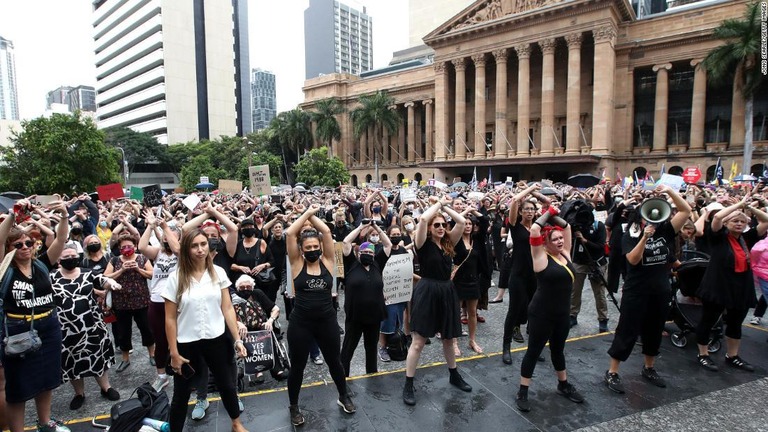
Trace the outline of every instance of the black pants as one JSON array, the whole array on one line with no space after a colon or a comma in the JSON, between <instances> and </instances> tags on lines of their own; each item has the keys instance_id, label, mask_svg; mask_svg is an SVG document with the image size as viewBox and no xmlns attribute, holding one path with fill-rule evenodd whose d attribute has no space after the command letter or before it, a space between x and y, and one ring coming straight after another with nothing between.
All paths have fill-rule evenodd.
<instances>
[{"instance_id":1,"label":"black pants","mask_svg":"<svg viewBox=\"0 0 768 432\"><path fill-rule=\"evenodd\" d=\"M620 278L626 275L626 259L621 253L620 248L612 248L609 257L607 273L607 282L608 284L607 289L613 293L617 293L620 282ZM613 250L618 249L620 250Z\"/></svg>"},{"instance_id":2,"label":"black pants","mask_svg":"<svg viewBox=\"0 0 768 432\"><path fill-rule=\"evenodd\" d=\"M200 374L209 367L213 376L224 406L230 418L236 419L240 416L236 386L236 367L233 340L230 334L226 331L220 336L213 339L208 339L187 343L178 343L179 354L190 361L190 365L196 372L195 376L186 379L178 375L174 375L174 389L170 412L170 424L172 432L183 432L188 406L189 398L193 387L208 385L200 380Z\"/></svg>"},{"instance_id":3,"label":"black pants","mask_svg":"<svg viewBox=\"0 0 768 432\"><path fill-rule=\"evenodd\" d=\"M121 351L128 352L133 349L132 342L132 323L135 322L141 334L142 345L146 347L154 344L154 338L149 324L148 313L148 308L128 310L114 310L117 320L118 332L116 336L118 345Z\"/></svg>"},{"instance_id":4,"label":"black pants","mask_svg":"<svg viewBox=\"0 0 768 432\"><path fill-rule=\"evenodd\" d=\"M356 348L362 335L364 341L366 373L377 373L377 368L378 342L380 323L365 324L354 322L347 320L345 323L345 336L342 344L341 359L345 374L348 377L350 373L350 364Z\"/></svg>"},{"instance_id":5,"label":"black pants","mask_svg":"<svg viewBox=\"0 0 768 432\"><path fill-rule=\"evenodd\" d=\"M565 342L568 336L570 328L570 320L568 315L564 315L559 317L540 317L534 314L530 314L528 327L529 335L528 348L522 361L521 370L521 376L525 378L531 378L533 374L537 361L547 342L550 343L551 358L555 371L562 371L566 368L564 352Z\"/></svg>"},{"instance_id":6,"label":"black pants","mask_svg":"<svg viewBox=\"0 0 768 432\"><path fill-rule=\"evenodd\" d=\"M725 335L732 339L741 339L742 333L742 324L748 313L748 309L726 309L724 306L714 303L703 301L702 308L702 317L696 329L697 343L701 345L708 345L711 338L711 328L715 325L721 314L725 311L724 321L725 327Z\"/></svg>"},{"instance_id":7,"label":"black pants","mask_svg":"<svg viewBox=\"0 0 768 432\"><path fill-rule=\"evenodd\" d=\"M504 324L503 343L511 343L513 328L524 324L528 321L528 305L534 294L536 289L536 281L535 276L525 277L513 274L510 277L508 292L509 292L509 301L508 310Z\"/></svg>"},{"instance_id":8,"label":"black pants","mask_svg":"<svg viewBox=\"0 0 768 432\"><path fill-rule=\"evenodd\" d=\"M288 382L289 401L291 405L297 405L305 368L307 363L311 344L315 340L320 349L340 395L346 395L346 382L343 368L340 358L340 334L335 312L323 318L308 319L294 314L289 322L287 333L287 338L289 346L289 356L291 364L291 371Z\"/></svg>"},{"instance_id":9,"label":"black pants","mask_svg":"<svg viewBox=\"0 0 768 432\"><path fill-rule=\"evenodd\" d=\"M754 316L762 318L768 308L768 303L765 298L765 296L761 295L759 299L756 308L755 306Z\"/></svg>"},{"instance_id":10,"label":"black pants","mask_svg":"<svg viewBox=\"0 0 768 432\"><path fill-rule=\"evenodd\" d=\"M649 294L642 292L644 287L639 289L623 292L620 308L620 315L613 341L607 353L613 358L622 361L626 361L632 352L638 336L642 337L642 351L644 355L657 356L659 352L664 324L669 312L671 299L669 291L665 290L659 293Z\"/></svg>"},{"instance_id":11,"label":"black pants","mask_svg":"<svg viewBox=\"0 0 768 432\"><path fill-rule=\"evenodd\" d=\"M502 254L500 267L499 270L499 277L497 285L499 289L505 289L509 287L509 279L511 271L512 261L511 257L509 253L506 252L509 250L504 247Z\"/></svg>"}]
</instances>

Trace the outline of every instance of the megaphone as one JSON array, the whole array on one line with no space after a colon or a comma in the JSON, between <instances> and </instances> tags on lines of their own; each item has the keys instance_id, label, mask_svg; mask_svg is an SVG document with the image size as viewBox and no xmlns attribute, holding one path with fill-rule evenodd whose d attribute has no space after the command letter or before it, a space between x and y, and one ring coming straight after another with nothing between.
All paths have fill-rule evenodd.
<instances>
[{"instance_id":1,"label":"megaphone","mask_svg":"<svg viewBox=\"0 0 768 432\"><path fill-rule=\"evenodd\" d=\"M641 217L649 223L654 224L660 224L668 220L672 214L672 207L667 201L661 198L650 198L643 202L639 209Z\"/></svg>"}]
</instances>

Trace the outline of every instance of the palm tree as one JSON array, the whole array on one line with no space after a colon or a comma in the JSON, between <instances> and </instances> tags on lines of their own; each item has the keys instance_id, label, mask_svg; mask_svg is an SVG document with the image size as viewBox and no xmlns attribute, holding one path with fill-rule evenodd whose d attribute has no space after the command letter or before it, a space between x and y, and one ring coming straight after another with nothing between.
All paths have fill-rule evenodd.
<instances>
[{"instance_id":1,"label":"palm tree","mask_svg":"<svg viewBox=\"0 0 768 432\"><path fill-rule=\"evenodd\" d=\"M377 182L380 182L378 167L379 157L382 153L383 134L385 127L391 137L397 133L401 120L401 118L396 111L390 109L395 103L394 98L387 95L385 91L379 91L373 94L360 96L358 101L361 106L355 109L350 113L350 117L353 123L353 128L355 139L359 139L371 127L374 131L374 137L375 177Z\"/></svg>"},{"instance_id":2,"label":"palm tree","mask_svg":"<svg viewBox=\"0 0 768 432\"><path fill-rule=\"evenodd\" d=\"M334 140L339 141L341 138L341 129L336 116L345 112L344 107L334 98L327 98L321 100L316 103L316 111L311 113L311 118L316 124L315 137L321 142L327 144L328 150L328 158L331 159L333 157L332 144Z\"/></svg>"},{"instance_id":3,"label":"palm tree","mask_svg":"<svg viewBox=\"0 0 768 432\"><path fill-rule=\"evenodd\" d=\"M298 108L289 111L281 112L275 117L270 124L268 134L269 139L275 139L279 142L283 157L284 166L286 171L286 176L289 181L291 177L291 172L286 155L286 148L290 153L295 151L297 159L297 164L300 159L302 152L312 140L310 125L310 114Z\"/></svg>"},{"instance_id":4,"label":"palm tree","mask_svg":"<svg viewBox=\"0 0 768 432\"><path fill-rule=\"evenodd\" d=\"M729 19L722 22L713 32L714 38L725 41L725 44L718 47L709 52L702 64L714 82L721 81L733 76L745 101L745 135L743 168L742 173L750 173L753 145L753 100L755 92L765 80L757 64L760 54L761 34L760 5L756 1L748 5L743 19Z\"/></svg>"}]
</instances>

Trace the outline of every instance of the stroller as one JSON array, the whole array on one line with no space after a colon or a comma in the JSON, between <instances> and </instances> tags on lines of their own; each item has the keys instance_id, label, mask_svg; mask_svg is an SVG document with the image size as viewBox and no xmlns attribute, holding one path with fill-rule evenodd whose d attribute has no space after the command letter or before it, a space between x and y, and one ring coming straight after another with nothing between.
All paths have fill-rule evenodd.
<instances>
[{"instance_id":1,"label":"stroller","mask_svg":"<svg viewBox=\"0 0 768 432\"><path fill-rule=\"evenodd\" d=\"M670 314L673 321L680 331L671 332L670 340L672 344L679 348L683 348L687 345L688 341L686 336L691 333L695 333L696 328L702 317L702 310L701 301L694 296L703 279L707 267L709 263L709 256L705 253L693 251L686 251L682 254L684 260L672 277L672 307ZM708 348L708 353L715 353L721 349L723 330L721 316L711 330Z\"/></svg>"}]
</instances>

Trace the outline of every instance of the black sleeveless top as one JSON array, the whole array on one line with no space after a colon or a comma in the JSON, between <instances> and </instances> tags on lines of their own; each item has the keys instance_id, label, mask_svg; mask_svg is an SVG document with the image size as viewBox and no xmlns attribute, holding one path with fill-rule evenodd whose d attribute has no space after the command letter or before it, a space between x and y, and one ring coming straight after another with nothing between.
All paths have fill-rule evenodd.
<instances>
[{"instance_id":1,"label":"black sleeveless top","mask_svg":"<svg viewBox=\"0 0 768 432\"><path fill-rule=\"evenodd\" d=\"M529 307L529 314L540 316L553 317L560 317L569 315L570 311L571 294L573 286L575 271L572 263L569 260L565 266L557 262L551 255L547 254L547 267L542 271L535 274L538 286Z\"/></svg>"},{"instance_id":2,"label":"black sleeveless top","mask_svg":"<svg viewBox=\"0 0 768 432\"><path fill-rule=\"evenodd\" d=\"M452 258L441 250L432 240L427 239L421 247L416 249L421 271L420 275L423 278L433 279L441 281L449 281L452 267Z\"/></svg>"},{"instance_id":3,"label":"black sleeveless top","mask_svg":"<svg viewBox=\"0 0 768 432\"><path fill-rule=\"evenodd\" d=\"M335 316L332 298L333 277L320 260L320 267L321 271L320 275L311 275L307 273L307 264L306 260L301 271L294 280L295 300L294 306L291 314L291 318L325 318L329 316Z\"/></svg>"}]
</instances>

